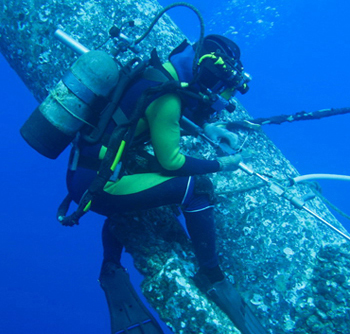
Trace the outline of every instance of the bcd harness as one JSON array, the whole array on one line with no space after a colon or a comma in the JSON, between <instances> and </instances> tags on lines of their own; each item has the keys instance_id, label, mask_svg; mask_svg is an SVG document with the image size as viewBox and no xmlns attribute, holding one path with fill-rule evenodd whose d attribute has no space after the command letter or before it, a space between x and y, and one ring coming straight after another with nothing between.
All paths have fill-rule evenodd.
<instances>
[{"instance_id":1,"label":"bcd harness","mask_svg":"<svg viewBox=\"0 0 350 334\"><path fill-rule=\"evenodd\" d=\"M199 93L198 89L194 88L194 84L176 81L171 76L163 67L154 49L149 61L142 61L135 59L122 68L118 83L112 95L109 103L99 120L97 126L88 132L84 131L79 132L74 142L74 145L70 159L70 169L75 170L77 166L88 165L90 169L94 169L98 171L96 176L82 197L76 210L68 216L66 215L73 197L69 193L58 207L57 218L62 225L69 226L79 224L79 219L90 209L93 199L101 193L108 181L117 181L123 168L123 164L126 153L132 144L137 123L144 114L145 110L152 100L169 93L174 93L178 94L183 102L190 100L195 100L198 104L209 107L214 102L210 95ZM124 93L138 80L145 80L155 83L143 91L131 113L126 114L120 106ZM87 144L96 144L100 143L107 147L105 155L101 161L97 161L86 159L80 155L80 145L83 141ZM111 134L106 134L106 130L112 119L116 125Z\"/></svg>"}]
</instances>

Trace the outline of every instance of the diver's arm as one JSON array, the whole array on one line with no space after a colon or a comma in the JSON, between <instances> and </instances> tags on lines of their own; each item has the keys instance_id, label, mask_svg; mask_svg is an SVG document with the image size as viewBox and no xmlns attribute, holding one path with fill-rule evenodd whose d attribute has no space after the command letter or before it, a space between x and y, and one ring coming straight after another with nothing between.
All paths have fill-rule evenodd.
<instances>
[{"instance_id":1,"label":"diver's arm","mask_svg":"<svg viewBox=\"0 0 350 334\"><path fill-rule=\"evenodd\" d=\"M152 144L157 158L164 170L163 173L169 175L190 175L212 173L220 170L220 163L216 160L205 160L193 158L180 153L180 128L179 121L181 114L181 102L178 96L173 94L167 94L152 102L146 111L146 115L150 129Z\"/></svg>"}]
</instances>

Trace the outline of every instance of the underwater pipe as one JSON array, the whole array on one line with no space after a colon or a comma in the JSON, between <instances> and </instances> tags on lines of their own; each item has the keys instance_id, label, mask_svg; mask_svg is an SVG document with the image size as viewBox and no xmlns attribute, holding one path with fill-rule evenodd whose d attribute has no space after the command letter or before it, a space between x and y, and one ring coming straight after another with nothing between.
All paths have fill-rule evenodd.
<instances>
[{"instance_id":1,"label":"underwater pipe","mask_svg":"<svg viewBox=\"0 0 350 334\"><path fill-rule=\"evenodd\" d=\"M302 334L317 332L320 325L326 333L347 332L350 325L348 317L350 294L346 277L350 277L350 252L342 237L332 233L318 224L309 214L295 208L267 187L251 189L257 182L240 170L233 173L218 173L210 176L218 190L250 189L236 196L218 196L219 201L215 209L219 257L221 265L228 277L234 278L239 291L266 328L272 333L296 332ZM79 42L93 50L105 40L112 25L124 22L125 18L137 18L137 23L129 35L141 36L153 17L150 13L158 14L160 7L156 0L141 0L134 4L129 2L102 0L97 2L67 0L63 4L54 0L27 2L9 0L0 4L0 51L31 91L38 101L42 101L50 90L70 66L76 57L74 53L56 40L52 33L58 28L63 28L69 34L79 37ZM126 251L132 254L136 268L143 274L142 292L174 333L203 332L222 334L235 333L235 328L225 315L196 288L190 277L195 273L196 267L191 244L182 232L173 216L173 212L165 207L142 214L142 225L136 220L115 232L125 243ZM274 175L283 179L297 177L298 173L263 132L250 134L244 147L260 153L247 165L263 175ZM144 55L149 55L155 44L162 61L166 60L170 51L185 39L180 30L165 16L154 27L152 32L140 45ZM196 139L189 139L184 142L184 154L211 159L216 157L215 150L198 143ZM343 228L318 198L309 205L338 228ZM251 118L245 109L238 103L237 109L229 116L233 122ZM301 183L299 188L291 190L298 196L310 191L308 186ZM128 59L126 54L120 54L120 61L125 64ZM240 139L246 138L247 133L243 130L238 132ZM91 289L98 288L91 278Z\"/></svg>"}]
</instances>

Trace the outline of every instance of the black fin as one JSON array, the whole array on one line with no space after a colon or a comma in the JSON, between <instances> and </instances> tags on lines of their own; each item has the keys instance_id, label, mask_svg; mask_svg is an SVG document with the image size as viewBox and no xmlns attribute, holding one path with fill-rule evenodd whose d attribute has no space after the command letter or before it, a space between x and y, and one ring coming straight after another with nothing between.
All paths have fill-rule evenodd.
<instances>
[{"instance_id":1,"label":"black fin","mask_svg":"<svg viewBox=\"0 0 350 334\"><path fill-rule=\"evenodd\" d=\"M124 269L111 262L105 262L102 267L99 280L101 286L105 293L110 313L111 323L111 334L122 334L126 333L135 334L163 334L163 331L153 316L140 299L133 287L130 281L129 276Z\"/></svg>"},{"instance_id":2,"label":"black fin","mask_svg":"<svg viewBox=\"0 0 350 334\"><path fill-rule=\"evenodd\" d=\"M240 330L242 334L267 334L267 332L249 307L244 301L238 292L230 282L226 279L214 283L210 283L209 278L200 271L193 278L196 285L202 292L207 294L211 300L215 302L220 309L227 315L236 327Z\"/></svg>"},{"instance_id":3,"label":"black fin","mask_svg":"<svg viewBox=\"0 0 350 334\"><path fill-rule=\"evenodd\" d=\"M228 316L234 324L241 332L243 334L266 334L266 331L255 316L251 310L241 297L238 292L227 279L213 284L212 288L207 292L210 297Z\"/></svg>"}]
</instances>

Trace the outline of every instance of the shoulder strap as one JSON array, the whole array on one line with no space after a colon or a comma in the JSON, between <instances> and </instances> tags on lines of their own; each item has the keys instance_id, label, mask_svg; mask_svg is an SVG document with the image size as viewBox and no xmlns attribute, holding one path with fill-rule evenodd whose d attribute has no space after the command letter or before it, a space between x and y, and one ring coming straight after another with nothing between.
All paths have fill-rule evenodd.
<instances>
[{"instance_id":1,"label":"shoulder strap","mask_svg":"<svg viewBox=\"0 0 350 334\"><path fill-rule=\"evenodd\" d=\"M99 142L104 132L118 105L125 90L130 84L134 80L141 76L145 71L148 65L148 61L142 61L137 58L132 60L121 69L118 83L110 98L110 102L103 112L102 116L101 116L97 126L91 133L82 135L83 140L84 140L90 144L95 144Z\"/></svg>"},{"instance_id":2,"label":"shoulder strap","mask_svg":"<svg viewBox=\"0 0 350 334\"><path fill-rule=\"evenodd\" d=\"M151 53L150 64L153 68L157 70L161 73L169 80L174 80L170 73L164 68L162 63L157 53L156 49L153 49ZM160 81L163 82L165 81Z\"/></svg>"}]
</instances>

